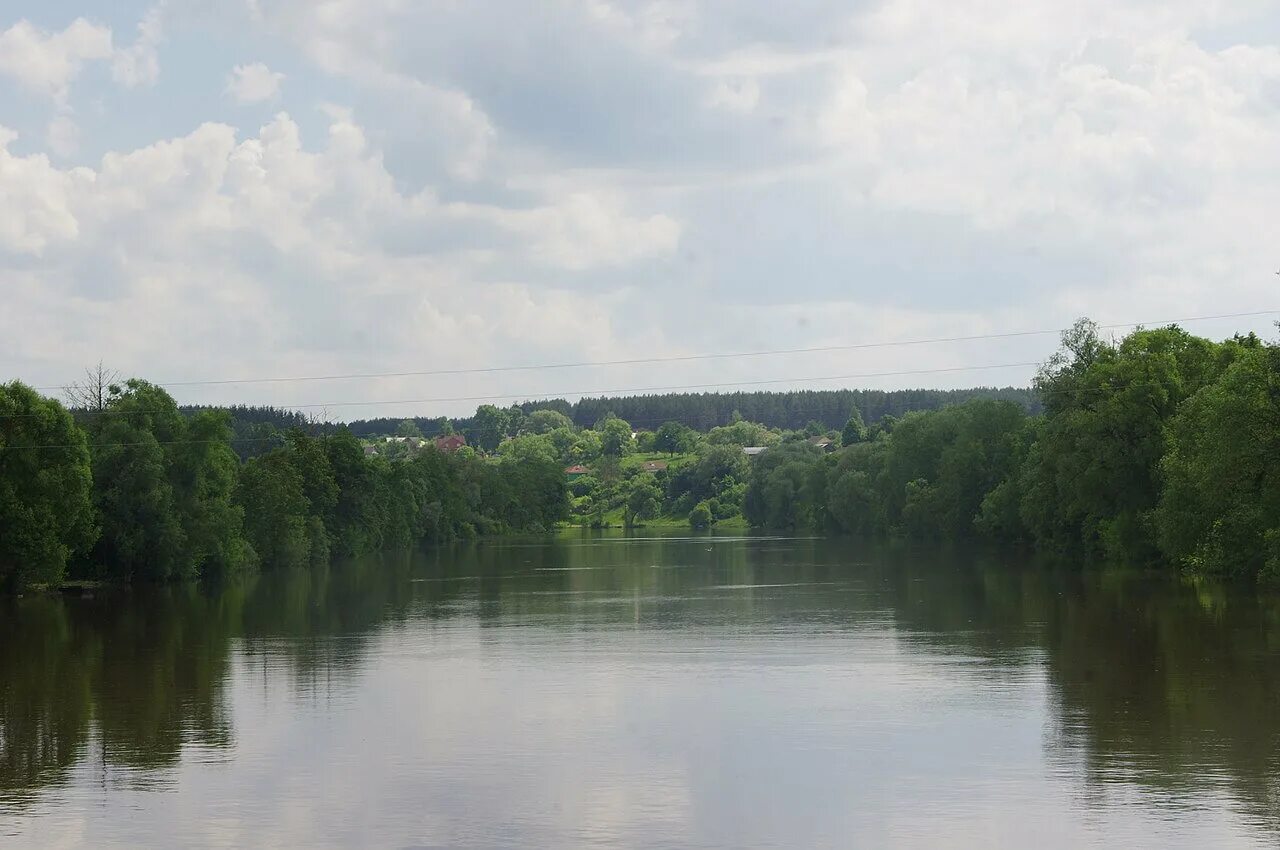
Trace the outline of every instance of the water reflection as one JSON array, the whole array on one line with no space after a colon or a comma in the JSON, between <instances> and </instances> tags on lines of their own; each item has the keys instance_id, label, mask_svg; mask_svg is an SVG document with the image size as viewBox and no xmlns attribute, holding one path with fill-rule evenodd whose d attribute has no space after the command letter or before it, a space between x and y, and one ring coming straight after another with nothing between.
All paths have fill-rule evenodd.
<instances>
[{"instance_id":1,"label":"water reflection","mask_svg":"<svg viewBox=\"0 0 1280 850\"><path fill-rule=\"evenodd\" d=\"M149 807L147 794L166 789L192 805L183 816L208 826L194 844L223 844L202 806L212 799L244 821L277 822L273 804L321 816L325 794L358 800L367 786L380 790L379 821L346 821L300 838L337 846L449 837L452 844L838 844L853 834L871 843L1005 843L1037 836L1037 818L1069 823L1060 844L1134 842L1265 841L1280 835L1280 600L1160 575L1073 569L1001 553L876 546L829 540L666 538L635 540L569 536L554 541L513 541L379 557L314 571L264 576L223 589L179 588L0 601L0 833L25 842L94 801L99 831L71 844L127 844L143 837L126 821L141 809L161 835L184 824Z\"/></svg>"}]
</instances>

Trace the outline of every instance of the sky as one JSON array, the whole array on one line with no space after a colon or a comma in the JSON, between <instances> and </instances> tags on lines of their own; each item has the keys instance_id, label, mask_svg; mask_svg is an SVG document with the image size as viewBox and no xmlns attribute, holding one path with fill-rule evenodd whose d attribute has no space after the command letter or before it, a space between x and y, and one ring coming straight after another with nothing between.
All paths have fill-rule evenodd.
<instances>
[{"instance_id":1,"label":"sky","mask_svg":"<svg viewBox=\"0 0 1280 850\"><path fill-rule=\"evenodd\" d=\"M752 357L456 374L458 370L857 345L1061 329L1082 315L1110 325L1280 310L1280 6L1272 0L876 0L793 0L783 12L773 0L548 0L536 3L385 0L6 0L0 21L0 376L55 390L95 363L167 385L180 402L281 404L336 419L469 413L480 402L668 387L795 388L1024 385L1057 345L1053 334ZM1218 338L1246 329L1274 338L1277 313L1185 323L1189 330ZM280 383L261 378L366 375Z\"/></svg>"}]
</instances>

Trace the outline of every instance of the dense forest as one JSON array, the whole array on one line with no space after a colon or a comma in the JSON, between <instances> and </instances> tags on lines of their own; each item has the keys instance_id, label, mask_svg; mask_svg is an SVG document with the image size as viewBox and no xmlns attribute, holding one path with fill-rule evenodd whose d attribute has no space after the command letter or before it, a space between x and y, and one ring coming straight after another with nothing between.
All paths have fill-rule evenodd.
<instances>
[{"instance_id":1,"label":"dense forest","mask_svg":"<svg viewBox=\"0 0 1280 850\"><path fill-rule=\"evenodd\" d=\"M742 418L776 429L802 429L815 421L835 430L843 427L852 408L858 408L869 421L877 421L887 415L898 417L913 411L933 410L974 399L994 399L1012 401L1032 413L1040 412L1037 397L1031 389L1011 387L999 388L980 387L954 390L920 389L892 390L815 390L687 393L585 398L573 404L563 399L519 403L509 408L517 415L526 416L538 410L553 410L566 416L576 426L589 428L608 415L620 417L638 428L655 429L665 422L675 422L702 432ZM439 433L464 432L473 427L472 418L418 418L411 420L428 437ZM392 433L402 420L387 418L352 421L348 426L353 434L361 437Z\"/></svg>"},{"instance_id":2,"label":"dense forest","mask_svg":"<svg viewBox=\"0 0 1280 850\"><path fill-rule=\"evenodd\" d=\"M342 428L316 437L297 427L284 435L284 444L241 461L234 450L230 413L204 409L185 416L165 390L137 379L110 386L98 407L72 412L17 382L0 386L0 587L12 589L76 579L163 581L223 577L258 568L269 569L323 563L333 554L353 555L420 542L517 530L540 531L552 526L565 515L565 486L561 466L534 458L490 461L471 453L422 452L400 464L367 455L360 441Z\"/></svg>"},{"instance_id":3,"label":"dense forest","mask_svg":"<svg viewBox=\"0 0 1280 850\"><path fill-rule=\"evenodd\" d=\"M1043 367L1035 383L1045 414L1030 418L1017 404L977 400L935 412L909 414L872 439L856 440L835 455L820 455L804 444L783 445L754 462L743 510L754 525L949 538L984 535L1003 540L1032 542L1044 548L1141 564L1167 562L1205 574L1280 582L1280 348L1250 335L1215 344L1174 327L1136 331L1117 343L1103 341L1092 324L1082 322L1064 336L1064 349Z\"/></svg>"},{"instance_id":4,"label":"dense forest","mask_svg":"<svg viewBox=\"0 0 1280 850\"><path fill-rule=\"evenodd\" d=\"M180 409L164 390L139 379L112 385L70 411L19 383L0 385L0 585L13 588L77 578L170 580L321 563L330 557L480 534L546 530L566 520L593 527L671 522L703 529L717 524L940 539L981 537L1136 564L1167 563L1204 574L1280 582L1280 348L1251 335L1214 343L1173 327L1137 331L1115 343L1083 321L1063 336L1063 349L1043 366L1032 390L764 393L624 398L502 408L483 404L466 420L374 420L378 441L362 441L355 431L269 408ZM457 429L469 445L448 454L420 438ZM653 419L628 421L626 411Z\"/></svg>"}]
</instances>

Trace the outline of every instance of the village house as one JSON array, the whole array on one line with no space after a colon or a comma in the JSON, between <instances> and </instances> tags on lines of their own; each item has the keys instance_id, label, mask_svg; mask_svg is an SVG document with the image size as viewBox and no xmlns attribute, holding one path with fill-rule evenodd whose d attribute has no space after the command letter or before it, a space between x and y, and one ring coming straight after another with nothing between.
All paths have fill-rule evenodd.
<instances>
[{"instance_id":1,"label":"village house","mask_svg":"<svg viewBox=\"0 0 1280 850\"><path fill-rule=\"evenodd\" d=\"M572 465L564 469L564 473L567 481L571 482L590 474L590 470L584 466L580 465Z\"/></svg>"},{"instance_id":2,"label":"village house","mask_svg":"<svg viewBox=\"0 0 1280 850\"><path fill-rule=\"evenodd\" d=\"M749 457L755 457L766 451L768 447L762 446L755 446L751 447L743 447L743 452Z\"/></svg>"},{"instance_id":3,"label":"village house","mask_svg":"<svg viewBox=\"0 0 1280 850\"><path fill-rule=\"evenodd\" d=\"M439 436L435 438L435 447L439 450L446 453L453 453L466 446L467 444L465 437L458 434Z\"/></svg>"},{"instance_id":4,"label":"village house","mask_svg":"<svg viewBox=\"0 0 1280 850\"><path fill-rule=\"evenodd\" d=\"M666 471L668 467L668 462L659 460L652 460L641 463L640 469L645 472L656 473Z\"/></svg>"},{"instance_id":5,"label":"village house","mask_svg":"<svg viewBox=\"0 0 1280 850\"><path fill-rule=\"evenodd\" d=\"M808 439L809 444L818 448L825 452L831 452L835 450L836 446L833 440L825 436L816 436Z\"/></svg>"}]
</instances>

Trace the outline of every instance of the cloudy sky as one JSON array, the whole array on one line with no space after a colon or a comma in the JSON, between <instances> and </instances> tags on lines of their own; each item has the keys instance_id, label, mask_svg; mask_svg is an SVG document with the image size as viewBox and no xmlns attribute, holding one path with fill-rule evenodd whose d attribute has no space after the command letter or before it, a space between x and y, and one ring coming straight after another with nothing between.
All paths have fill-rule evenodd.
<instances>
[{"instance_id":1,"label":"cloudy sky","mask_svg":"<svg viewBox=\"0 0 1280 850\"><path fill-rule=\"evenodd\" d=\"M1107 324L1280 309L1280 7L1272 0L875 0L710 0L490 2L483 0L112 0L7 0L0 20L0 377L57 386L95 362L162 382L443 370L839 345L1058 328L1085 314ZM279 383L172 385L178 400L316 405L333 417L469 412L477 397L778 380L777 386L954 386L1023 383L1056 343L1042 336L750 358L545 370ZM1207 335L1271 329L1272 316L1188 323ZM801 378L915 371L919 373L805 382Z\"/></svg>"}]
</instances>

